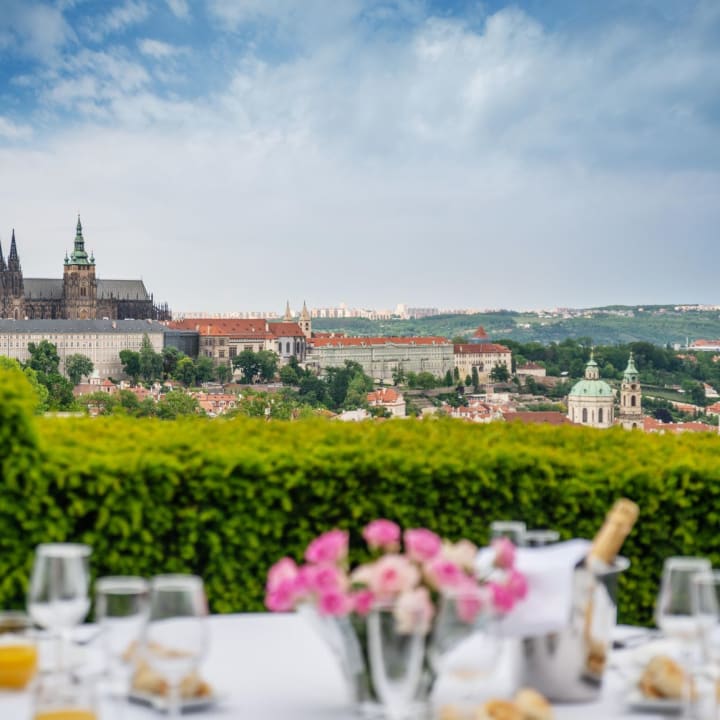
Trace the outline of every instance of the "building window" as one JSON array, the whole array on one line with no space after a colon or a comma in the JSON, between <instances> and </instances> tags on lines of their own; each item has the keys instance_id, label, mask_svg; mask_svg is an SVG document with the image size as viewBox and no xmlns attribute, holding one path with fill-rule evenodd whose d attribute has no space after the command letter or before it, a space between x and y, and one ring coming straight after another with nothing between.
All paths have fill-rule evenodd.
<instances>
[{"instance_id":1,"label":"building window","mask_svg":"<svg viewBox=\"0 0 720 720\"><path fill-rule=\"evenodd\" d=\"M290 354L291 350L290 349L290 342L286 342L286 354Z\"/></svg>"},{"instance_id":2,"label":"building window","mask_svg":"<svg viewBox=\"0 0 720 720\"><path fill-rule=\"evenodd\" d=\"M82 297L86 297L86 289L85 287L81 287L80 290L80 296Z\"/></svg>"},{"instance_id":3,"label":"building window","mask_svg":"<svg viewBox=\"0 0 720 720\"><path fill-rule=\"evenodd\" d=\"M587 408L583 408L582 411L582 421L583 423L587 423L588 419L587 410Z\"/></svg>"},{"instance_id":4,"label":"building window","mask_svg":"<svg viewBox=\"0 0 720 720\"><path fill-rule=\"evenodd\" d=\"M630 405L633 407L637 406L636 405L636 396L632 395Z\"/></svg>"},{"instance_id":5,"label":"building window","mask_svg":"<svg viewBox=\"0 0 720 720\"><path fill-rule=\"evenodd\" d=\"M598 411L598 421L599 423L603 423L603 410L601 407Z\"/></svg>"}]
</instances>

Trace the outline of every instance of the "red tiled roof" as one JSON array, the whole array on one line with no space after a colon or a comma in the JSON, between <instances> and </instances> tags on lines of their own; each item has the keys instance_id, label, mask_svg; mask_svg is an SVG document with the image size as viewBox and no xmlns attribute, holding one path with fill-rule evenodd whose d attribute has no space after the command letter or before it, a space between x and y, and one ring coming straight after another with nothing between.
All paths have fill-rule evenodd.
<instances>
[{"instance_id":1,"label":"red tiled roof","mask_svg":"<svg viewBox=\"0 0 720 720\"><path fill-rule=\"evenodd\" d=\"M720 413L720 401L718 401L706 407L706 412Z\"/></svg>"},{"instance_id":2,"label":"red tiled roof","mask_svg":"<svg viewBox=\"0 0 720 720\"><path fill-rule=\"evenodd\" d=\"M268 324L271 333L276 336L289 337L303 337L304 334L297 322L269 322Z\"/></svg>"},{"instance_id":3,"label":"red tiled roof","mask_svg":"<svg viewBox=\"0 0 720 720\"><path fill-rule=\"evenodd\" d=\"M695 421L688 422L668 423L664 423L654 418L646 417L643 420L643 429L647 432L661 432L672 433L695 432L717 432L717 427Z\"/></svg>"},{"instance_id":4,"label":"red tiled roof","mask_svg":"<svg viewBox=\"0 0 720 720\"><path fill-rule=\"evenodd\" d=\"M490 343L485 343L481 344L454 344L454 354L482 354L511 353L510 349L502 345Z\"/></svg>"},{"instance_id":5,"label":"red tiled roof","mask_svg":"<svg viewBox=\"0 0 720 720\"><path fill-rule=\"evenodd\" d=\"M373 392L368 393L367 398L368 403L395 403L399 401L400 397L399 392L392 388L381 388Z\"/></svg>"},{"instance_id":6,"label":"red tiled roof","mask_svg":"<svg viewBox=\"0 0 720 720\"><path fill-rule=\"evenodd\" d=\"M316 347L330 347L334 346L338 347L361 346L394 344L397 345L416 345L420 346L437 345L449 345L449 341L445 338L436 336L434 337L337 337L332 338L322 337L314 337L311 342Z\"/></svg>"},{"instance_id":7,"label":"red tiled roof","mask_svg":"<svg viewBox=\"0 0 720 720\"><path fill-rule=\"evenodd\" d=\"M482 326L479 326L475 332L472 337L480 339L484 339L488 338L488 336L485 330Z\"/></svg>"},{"instance_id":8,"label":"red tiled roof","mask_svg":"<svg viewBox=\"0 0 720 720\"><path fill-rule=\"evenodd\" d=\"M540 411L536 412L530 411L519 411L517 412L503 412L503 416L506 421L514 421L528 423L534 423L558 425L569 424L575 424L565 414L555 411Z\"/></svg>"},{"instance_id":9,"label":"red tiled roof","mask_svg":"<svg viewBox=\"0 0 720 720\"><path fill-rule=\"evenodd\" d=\"M205 336L229 336L258 337L262 338L271 337L267 321L260 319L228 319L186 318L178 321L171 321L168 325L171 329L194 330Z\"/></svg>"},{"instance_id":10,"label":"red tiled roof","mask_svg":"<svg viewBox=\"0 0 720 720\"><path fill-rule=\"evenodd\" d=\"M545 369L544 367L536 363L532 362L527 362L527 363L519 367L518 366L518 370L540 370Z\"/></svg>"}]
</instances>

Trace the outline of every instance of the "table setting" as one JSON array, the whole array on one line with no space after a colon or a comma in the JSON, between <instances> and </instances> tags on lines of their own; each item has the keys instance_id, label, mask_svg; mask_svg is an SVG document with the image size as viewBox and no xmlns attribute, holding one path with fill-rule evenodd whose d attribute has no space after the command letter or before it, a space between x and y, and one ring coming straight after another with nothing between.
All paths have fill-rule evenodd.
<instances>
[{"instance_id":1,"label":"table setting","mask_svg":"<svg viewBox=\"0 0 720 720\"><path fill-rule=\"evenodd\" d=\"M426 528L403 528L388 519L377 519L359 530L365 545L361 562L350 563L350 532L331 528L309 543L302 558L282 557L269 568L266 581L266 613L210 615L202 578L192 575L100 577L91 585L92 548L77 543L47 543L37 547L28 587L27 612L0 613L0 716L22 720L136 720L194 714L204 718L422 720L549 720L674 717L717 720L720 659L720 576L705 558L666 558L658 596L655 629L616 625L618 581L629 562L618 553L637 516L637 506L624 500L616 502L594 540L563 541L551 530L528 530L519 521L500 521L491 528L491 545L480 549L467 540L451 542Z\"/></svg>"}]
</instances>

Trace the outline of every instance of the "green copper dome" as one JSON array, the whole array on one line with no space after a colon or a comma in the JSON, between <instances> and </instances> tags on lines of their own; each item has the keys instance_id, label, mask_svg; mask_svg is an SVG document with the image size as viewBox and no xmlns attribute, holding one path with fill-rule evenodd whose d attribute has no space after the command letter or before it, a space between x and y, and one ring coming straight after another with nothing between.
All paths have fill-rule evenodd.
<instances>
[{"instance_id":1,"label":"green copper dome","mask_svg":"<svg viewBox=\"0 0 720 720\"><path fill-rule=\"evenodd\" d=\"M613 392L610 386L605 381L599 380L590 380L584 379L575 384L569 393L569 397L613 397Z\"/></svg>"}]
</instances>

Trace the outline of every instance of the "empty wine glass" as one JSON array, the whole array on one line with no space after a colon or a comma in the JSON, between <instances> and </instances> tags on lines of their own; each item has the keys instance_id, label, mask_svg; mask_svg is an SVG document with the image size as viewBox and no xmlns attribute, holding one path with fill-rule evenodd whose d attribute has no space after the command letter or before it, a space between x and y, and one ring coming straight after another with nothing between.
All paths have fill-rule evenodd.
<instances>
[{"instance_id":1,"label":"empty wine glass","mask_svg":"<svg viewBox=\"0 0 720 720\"><path fill-rule=\"evenodd\" d=\"M697 624L693 611L692 586L693 578L700 573L708 573L711 569L710 559L695 557L670 557L665 560L662 576L660 592L658 597L655 617L658 627L668 636L676 639L681 643L686 646L697 638Z\"/></svg>"},{"instance_id":2,"label":"empty wine glass","mask_svg":"<svg viewBox=\"0 0 720 720\"><path fill-rule=\"evenodd\" d=\"M692 583L692 603L697 624L703 663L705 664L704 673L712 679L712 691L707 694L712 706L712 717L717 719L720 705L715 689L720 677L720 572L714 571L709 573L700 573L694 576Z\"/></svg>"},{"instance_id":3,"label":"empty wine glass","mask_svg":"<svg viewBox=\"0 0 720 720\"><path fill-rule=\"evenodd\" d=\"M205 653L208 641L206 624L207 606L203 583L200 577L189 575L162 575L152 579L150 583L150 606L148 618L143 632L142 651L144 660L165 679L168 685L168 709L170 717L179 717L181 702L180 692L182 680L196 669Z\"/></svg>"},{"instance_id":4,"label":"empty wine glass","mask_svg":"<svg viewBox=\"0 0 720 720\"><path fill-rule=\"evenodd\" d=\"M111 576L98 579L95 586L95 616L101 630L102 641L105 653L108 671L113 691L124 699L129 689L129 681L133 663L139 652L138 645L149 613L149 584L144 578L132 576Z\"/></svg>"},{"instance_id":5,"label":"empty wine glass","mask_svg":"<svg viewBox=\"0 0 720 720\"><path fill-rule=\"evenodd\" d=\"M86 545L70 543L49 543L39 545L36 549L28 595L28 612L33 621L38 625L48 630L57 637L57 661L58 669L64 669L65 661L65 646L69 641L72 629L83 621L87 614L90 606L89 593L89 557L92 549Z\"/></svg>"},{"instance_id":6,"label":"empty wine glass","mask_svg":"<svg viewBox=\"0 0 720 720\"><path fill-rule=\"evenodd\" d=\"M421 680L425 650L425 638L427 630L422 612L410 613L401 624L398 620L394 606L381 606L372 610L367 618L368 652L371 676L386 716L390 720L408 720L423 711L413 701L416 696Z\"/></svg>"}]
</instances>

